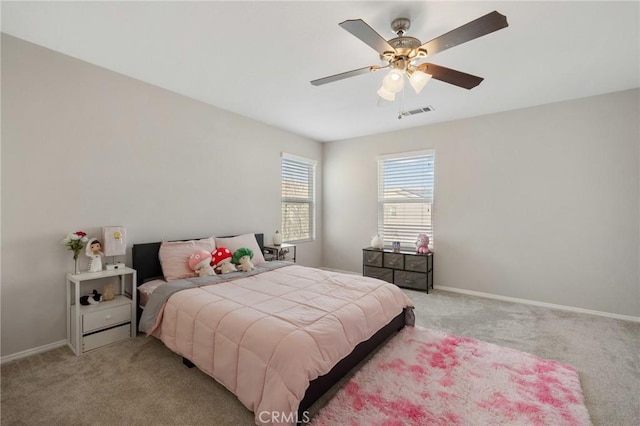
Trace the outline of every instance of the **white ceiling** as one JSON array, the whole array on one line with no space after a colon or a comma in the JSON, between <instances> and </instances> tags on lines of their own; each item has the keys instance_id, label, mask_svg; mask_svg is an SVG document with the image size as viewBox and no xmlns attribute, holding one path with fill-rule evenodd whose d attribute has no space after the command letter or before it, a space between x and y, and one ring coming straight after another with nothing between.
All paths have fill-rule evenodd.
<instances>
[{"instance_id":1,"label":"white ceiling","mask_svg":"<svg viewBox=\"0 0 640 426\"><path fill-rule=\"evenodd\" d=\"M640 3L636 1L618 2L523 2L425 2L312 2L300 1L278 2L251 1L233 2L1 2L2 32L207 103L322 142L384 132L632 88L640 87ZM494 10L507 16L509 27L430 57L429 62L486 78L481 85L469 91L433 79L418 96L410 89L405 91L404 110L433 105L435 111L397 120L400 103L379 107L376 94L384 73L366 74L319 87L312 86L308 81L381 62L374 50L338 26L343 20L361 18L387 39L394 37L389 23L398 16L411 18L412 24L408 34L425 42Z\"/></svg>"}]
</instances>

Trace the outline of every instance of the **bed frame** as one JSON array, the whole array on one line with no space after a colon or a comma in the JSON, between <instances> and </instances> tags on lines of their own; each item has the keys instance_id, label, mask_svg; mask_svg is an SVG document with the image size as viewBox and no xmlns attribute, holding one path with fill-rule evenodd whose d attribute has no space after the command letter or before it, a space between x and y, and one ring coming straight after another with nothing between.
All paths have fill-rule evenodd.
<instances>
[{"instance_id":1,"label":"bed frame","mask_svg":"<svg viewBox=\"0 0 640 426\"><path fill-rule=\"evenodd\" d=\"M405 310L404 310L369 339L357 345L352 352L340 361L326 374L317 378L311 382L300 404L298 412L298 419L306 418L303 414L316 401L341 379L385 341L399 331L405 326ZM133 267L137 272L137 280L136 287L151 279L162 278L163 274L158 255L161 242L134 244L132 249ZM255 236L260 249L264 251L264 235L258 232ZM193 365L189 360L182 358L185 365L192 367ZM138 305L138 325L142 310Z\"/></svg>"}]
</instances>

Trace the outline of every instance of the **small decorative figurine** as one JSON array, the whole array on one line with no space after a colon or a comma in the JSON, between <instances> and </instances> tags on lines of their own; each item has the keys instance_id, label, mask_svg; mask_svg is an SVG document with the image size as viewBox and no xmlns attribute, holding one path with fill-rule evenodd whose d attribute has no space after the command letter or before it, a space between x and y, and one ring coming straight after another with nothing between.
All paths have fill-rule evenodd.
<instances>
[{"instance_id":1,"label":"small decorative figurine","mask_svg":"<svg viewBox=\"0 0 640 426\"><path fill-rule=\"evenodd\" d=\"M382 237L379 234L372 237L371 243L371 247L378 249L382 249L384 246L384 241Z\"/></svg>"},{"instance_id":2,"label":"small decorative figurine","mask_svg":"<svg viewBox=\"0 0 640 426\"><path fill-rule=\"evenodd\" d=\"M233 263L238 264L241 271L248 272L256 268L251 261L253 255L253 251L247 248L240 248L234 252L233 257Z\"/></svg>"},{"instance_id":3,"label":"small decorative figurine","mask_svg":"<svg viewBox=\"0 0 640 426\"><path fill-rule=\"evenodd\" d=\"M188 263L190 268L200 277L211 276L216 274L214 270L210 264L212 261L212 254L204 250L200 250L193 253L189 258Z\"/></svg>"},{"instance_id":4,"label":"small decorative figurine","mask_svg":"<svg viewBox=\"0 0 640 426\"><path fill-rule=\"evenodd\" d=\"M211 267L212 266L222 274L238 271L232 261L232 254L230 250L224 247L220 247L215 250L212 254L213 259Z\"/></svg>"},{"instance_id":5,"label":"small decorative figurine","mask_svg":"<svg viewBox=\"0 0 640 426\"><path fill-rule=\"evenodd\" d=\"M429 237L425 234L420 234L417 236L416 245L416 252L420 254L424 254L429 253Z\"/></svg>"},{"instance_id":6,"label":"small decorative figurine","mask_svg":"<svg viewBox=\"0 0 640 426\"><path fill-rule=\"evenodd\" d=\"M102 295L97 292L98 291L94 289L91 295L85 296L81 296L80 299L80 304L83 305L97 304L101 302L103 300Z\"/></svg>"},{"instance_id":7,"label":"small decorative figurine","mask_svg":"<svg viewBox=\"0 0 640 426\"><path fill-rule=\"evenodd\" d=\"M112 284L105 284L103 288L103 301L109 301L114 300L115 296L115 292L114 288Z\"/></svg>"},{"instance_id":8,"label":"small decorative figurine","mask_svg":"<svg viewBox=\"0 0 640 426\"><path fill-rule=\"evenodd\" d=\"M85 253L90 259L89 266L89 272L98 272L102 271L102 244L95 237L89 240L86 246Z\"/></svg>"}]
</instances>

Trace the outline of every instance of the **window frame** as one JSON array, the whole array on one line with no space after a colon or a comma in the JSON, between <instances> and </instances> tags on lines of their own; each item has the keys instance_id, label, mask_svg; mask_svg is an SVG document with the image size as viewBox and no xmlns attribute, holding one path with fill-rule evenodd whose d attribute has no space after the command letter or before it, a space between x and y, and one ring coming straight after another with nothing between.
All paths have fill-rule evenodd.
<instances>
[{"instance_id":1,"label":"window frame","mask_svg":"<svg viewBox=\"0 0 640 426\"><path fill-rule=\"evenodd\" d=\"M391 246L392 241L401 241L401 248L415 248L414 242L419 233L426 233L429 237L429 247L432 249L434 245L434 225L433 216L435 184L435 149L421 150L377 156L378 177L377 210L377 225L378 233L384 240L386 245ZM427 185L425 191L425 196L404 200L400 198L389 199L384 197L384 165L395 160L417 159L421 157L426 157L427 161L431 162L431 166L427 170L427 174L424 178ZM392 204L395 206L390 206L394 211L394 217L403 217L398 208L398 204L429 204L429 223L425 230L418 224L414 225L410 223L409 228L413 226L416 230L410 230L406 233L415 233L414 240L410 242L408 238L397 237L393 235L386 235L385 230L391 226L384 224L385 214L385 204Z\"/></svg>"},{"instance_id":2,"label":"window frame","mask_svg":"<svg viewBox=\"0 0 640 426\"><path fill-rule=\"evenodd\" d=\"M310 242L316 240L316 193L317 181L316 177L317 173L317 161L309 158L282 152L281 157L280 171L281 175L281 232L284 243L291 243L295 244L305 242ZM301 164L307 167L309 183L309 197L286 197L284 193L284 175L286 161L295 164ZM285 224L285 203L305 203L309 205L308 238L289 238Z\"/></svg>"}]
</instances>

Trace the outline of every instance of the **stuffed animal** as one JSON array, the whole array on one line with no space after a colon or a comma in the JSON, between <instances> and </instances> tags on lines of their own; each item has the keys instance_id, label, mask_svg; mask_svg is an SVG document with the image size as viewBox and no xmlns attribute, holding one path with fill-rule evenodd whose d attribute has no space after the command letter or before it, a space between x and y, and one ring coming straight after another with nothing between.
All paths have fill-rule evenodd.
<instances>
[{"instance_id":1,"label":"stuffed animal","mask_svg":"<svg viewBox=\"0 0 640 426\"><path fill-rule=\"evenodd\" d=\"M213 259L211 265L222 274L238 271L232 261L232 254L229 249L222 247L218 247L212 254Z\"/></svg>"},{"instance_id":2,"label":"stuffed animal","mask_svg":"<svg viewBox=\"0 0 640 426\"><path fill-rule=\"evenodd\" d=\"M115 296L115 292L114 288L112 284L106 284L103 288L103 301L109 301L114 300Z\"/></svg>"},{"instance_id":3,"label":"stuffed animal","mask_svg":"<svg viewBox=\"0 0 640 426\"><path fill-rule=\"evenodd\" d=\"M251 261L253 255L253 251L247 248L240 248L233 253L233 263L238 264L241 271L248 272L255 269L255 267Z\"/></svg>"},{"instance_id":4,"label":"stuffed animal","mask_svg":"<svg viewBox=\"0 0 640 426\"><path fill-rule=\"evenodd\" d=\"M201 277L215 275L215 271L210 264L212 260L212 254L204 250L200 250L193 253L189 258L188 263L190 268L194 271Z\"/></svg>"},{"instance_id":5,"label":"stuffed animal","mask_svg":"<svg viewBox=\"0 0 640 426\"><path fill-rule=\"evenodd\" d=\"M417 236L416 245L416 252L420 254L424 254L429 253L429 237L425 234L420 234Z\"/></svg>"},{"instance_id":6,"label":"stuffed animal","mask_svg":"<svg viewBox=\"0 0 640 426\"><path fill-rule=\"evenodd\" d=\"M98 291L94 289L91 295L85 296L80 297L80 304L83 305L99 304L102 300L102 295L97 292Z\"/></svg>"}]
</instances>

